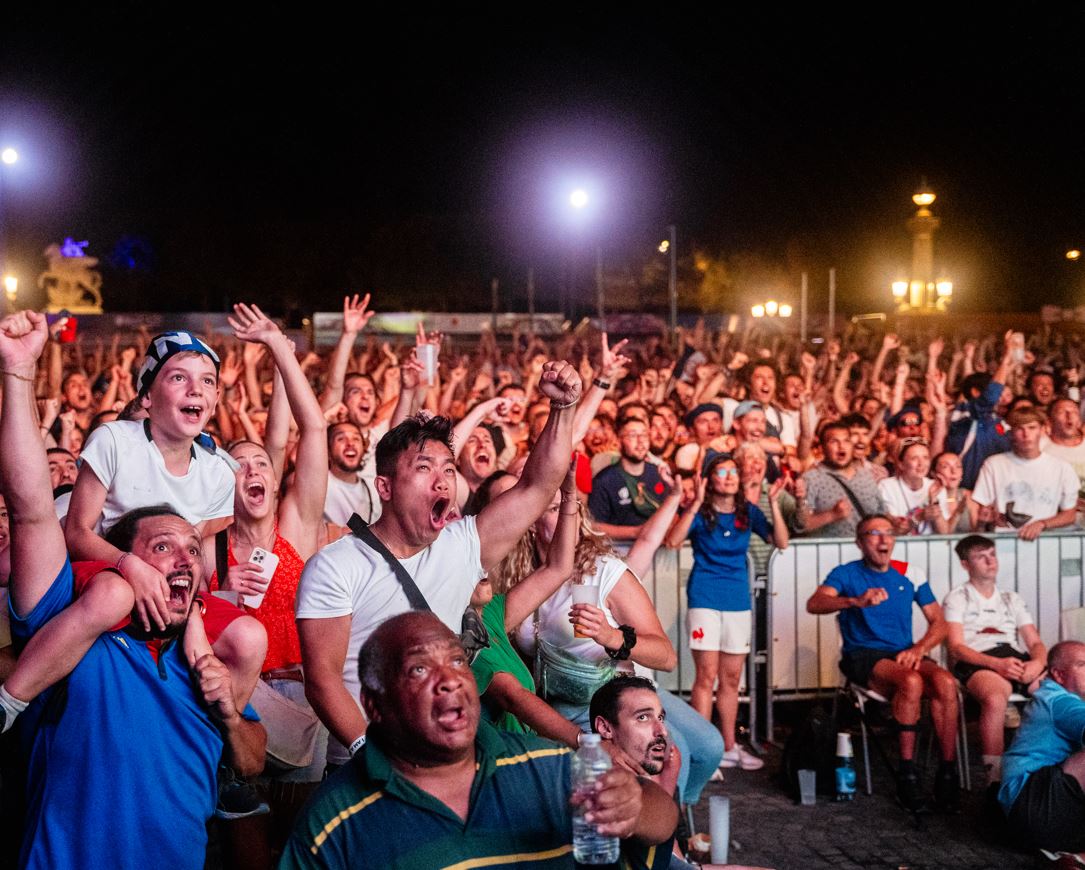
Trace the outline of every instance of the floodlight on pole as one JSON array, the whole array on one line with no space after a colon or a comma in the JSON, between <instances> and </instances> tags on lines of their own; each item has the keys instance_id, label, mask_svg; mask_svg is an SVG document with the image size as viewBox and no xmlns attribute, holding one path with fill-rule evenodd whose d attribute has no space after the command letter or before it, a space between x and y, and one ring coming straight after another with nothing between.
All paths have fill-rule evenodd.
<instances>
[{"instance_id":1,"label":"floodlight on pole","mask_svg":"<svg viewBox=\"0 0 1085 870\"><path fill-rule=\"evenodd\" d=\"M17 151L13 148L7 147L0 151L0 160L5 164L10 165L16 163L19 156Z\"/></svg>"},{"instance_id":2,"label":"floodlight on pole","mask_svg":"<svg viewBox=\"0 0 1085 870\"><path fill-rule=\"evenodd\" d=\"M589 199L587 192L581 188L577 188L571 192L569 199L571 206L577 209L582 209L587 206Z\"/></svg>"}]
</instances>

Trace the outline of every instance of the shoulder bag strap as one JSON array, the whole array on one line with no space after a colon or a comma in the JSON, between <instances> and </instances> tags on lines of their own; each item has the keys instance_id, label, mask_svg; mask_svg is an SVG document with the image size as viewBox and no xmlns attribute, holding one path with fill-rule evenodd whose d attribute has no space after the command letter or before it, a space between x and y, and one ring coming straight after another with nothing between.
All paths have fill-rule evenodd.
<instances>
[{"instance_id":1,"label":"shoulder bag strap","mask_svg":"<svg viewBox=\"0 0 1085 870\"><path fill-rule=\"evenodd\" d=\"M215 562L219 588L221 589L226 587L228 583L228 529L224 529L216 533L215 538Z\"/></svg>"},{"instance_id":2,"label":"shoulder bag strap","mask_svg":"<svg viewBox=\"0 0 1085 870\"><path fill-rule=\"evenodd\" d=\"M867 517L869 513L865 507L863 506L854 492L847 484L847 483L835 474L829 474L835 482L836 481L853 505L858 515L861 519Z\"/></svg>"},{"instance_id":3,"label":"shoulder bag strap","mask_svg":"<svg viewBox=\"0 0 1085 870\"><path fill-rule=\"evenodd\" d=\"M367 523L357 514L353 514L348 521L348 526L354 535L380 554L386 561L400 583L413 610L430 611L430 606L407 571L400 562L387 548L372 531Z\"/></svg>"}]
</instances>

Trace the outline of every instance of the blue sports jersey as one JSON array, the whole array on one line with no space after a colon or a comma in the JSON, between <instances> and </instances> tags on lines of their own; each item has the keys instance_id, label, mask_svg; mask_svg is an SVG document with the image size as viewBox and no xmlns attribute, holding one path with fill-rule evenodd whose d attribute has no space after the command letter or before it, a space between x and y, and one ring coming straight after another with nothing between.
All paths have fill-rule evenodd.
<instances>
[{"instance_id":1,"label":"blue sports jersey","mask_svg":"<svg viewBox=\"0 0 1085 870\"><path fill-rule=\"evenodd\" d=\"M876 649L897 652L912 647L912 602L922 607L937 601L928 583L924 581L917 588L907 576L907 564L894 561L885 572L878 572L867 566L864 561L858 560L835 567L825 581L825 585L835 589L842 597L858 597L871 588L884 588L888 594L887 600L875 606L862 608L854 607L839 611L837 615L845 654L857 648Z\"/></svg>"},{"instance_id":2,"label":"blue sports jersey","mask_svg":"<svg viewBox=\"0 0 1085 870\"><path fill-rule=\"evenodd\" d=\"M745 529L736 529L734 513L719 513L712 529L699 512L694 519L689 532L689 537L694 555L694 565L688 581L687 597L689 608L706 608L728 612L748 611L750 607L750 591L746 557L752 530L768 542L772 536L772 527L758 506L750 504L748 508L748 523Z\"/></svg>"},{"instance_id":3,"label":"blue sports jersey","mask_svg":"<svg viewBox=\"0 0 1085 870\"><path fill-rule=\"evenodd\" d=\"M216 770L223 750L222 736L194 691L180 642L165 647L157 664L147 646L122 632L109 632L97 639L66 681L67 703L61 716L52 716L49 702L54 690L41 694L17 720L28 757L28 811L20 864L27 867L203 868L206 848L206 823L216 807ZM22 644L73 600L72 565L66 562L47 593L24 619L11 612L12 635Z\"/></svg>"}]
</instances>

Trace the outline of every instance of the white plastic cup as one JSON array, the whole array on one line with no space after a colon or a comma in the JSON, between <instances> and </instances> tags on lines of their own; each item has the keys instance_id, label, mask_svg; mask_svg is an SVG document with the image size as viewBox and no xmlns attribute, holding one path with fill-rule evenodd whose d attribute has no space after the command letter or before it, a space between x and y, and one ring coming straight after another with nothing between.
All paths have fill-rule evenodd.
<instances>
[{"instance_id":1,"label":"white plastic cup","mask_svg":"<svg viewBox=\"0 0 1085 870\"><path fill-rule=\"evenodd\" d=\"M438 353L439 347L435 344L426 343L416 346L416 352L417 358L423 367L423 382L427 385L434 385L436 381L438 361Z\"/></svg>"},{"instance_id":2,"label":"white plastic cup","mask_svg":"<svg viewBox=\"0 0 1085 870\"><path fill-rule=\"evenodd\" d=\"M727 864L729 848L729 819L730 811L729 798L725 796L714 795L710 797L709 815L709 825L711 840L711 862L715 864Z\"/></svg>"},{"instance_id":3,"label":"white plastic cup","mask_svg":"<svg viewBox=\"0 0 1085 870\"><path fill-rule=\"evenodd\" d=\"M837 737L837 741L836 756L849 758L853 757L853 750L850 732L838 732Z\"/></svg>"},{"instance_id":4,"label":"white plastic cup","mask_svg":"<svg viewBox=\"0 0 1085 870\"><path fill-rule=\"evenodd\" d=\"M816 794L817 774L816 770L800 769L798 775L801 805L806 806L812 806L816 804Z\"/></svg>"},{"instance_id":5,"label":"white plastic cup","mask_svg":"<svg viewBox=\"0 0 1085 870\"><path fill-rule=\"evenodd\" d=\"M593 585L579 584L572 585L572 604L584 604L599 607L598 587ZM587 637L574 628L574 637L580 638Z\"/></svg>"}]
</instances>

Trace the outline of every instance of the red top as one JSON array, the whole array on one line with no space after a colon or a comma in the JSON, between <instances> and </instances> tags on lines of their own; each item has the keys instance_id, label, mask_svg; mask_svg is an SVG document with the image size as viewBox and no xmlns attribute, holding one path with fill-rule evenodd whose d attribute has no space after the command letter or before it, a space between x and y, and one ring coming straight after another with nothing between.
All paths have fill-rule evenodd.
<instances>
[{"instance_id":1,"label":"red top","mask_svg":"<svg viewBox=\"0 0 1085 870\"><path fill-rule=\"evenodd\" d=\"M228 602L214 596L204 595L205 611L203 618L205 631L209 642L213 645L231 622L245 614ZM82 561L72 563L73 579L74 587L77 595L81 594L93 578L104 571L120 574L112 563L101 561ZM109 631L121 631L131 623L131 618L127 617ZM157 649L160 642L150 641L147 644L157 659Z\"/></svg>"},{"instance_id":2,"label":"red top","mask_svg":"<svg viewBox=\"0 0 1085 870\"><path fill-rule=\"evenodd\" d=\"M268 652L261 671L266 672L300 664L302 660L295 619L295 599L304 562L290 543L279 535L276 527L274 546L272 552L279 557L279 562L262 603L258 609L244 608L245 613L254 617L265 627L268 639ZM210 577L209 588L214 591L219 589L217 572ZM228 566L238 565L231 545L228 549Z\"/></svg>"}]
</instances>

